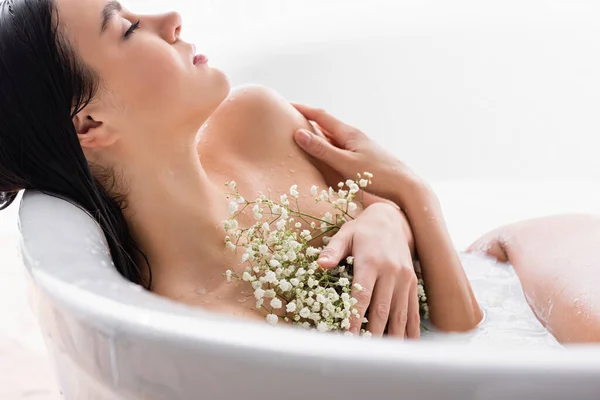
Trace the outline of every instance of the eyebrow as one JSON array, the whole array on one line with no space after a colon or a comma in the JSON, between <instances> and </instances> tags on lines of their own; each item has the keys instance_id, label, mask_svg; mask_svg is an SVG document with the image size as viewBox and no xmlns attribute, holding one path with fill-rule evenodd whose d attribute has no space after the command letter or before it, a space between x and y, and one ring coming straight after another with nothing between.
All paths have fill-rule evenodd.
<instances>
[{"instance_id":1,"label":"eyebrow","mask_svg":"<svg viewBox=\"0 0 600 400\"><path fill-rule=\"evenodd\" d=\"M116 13L122 11L122 5L117 1L112 0L108 2L105 6L102 11L102 22L100 34L102 35L107 29L111 19Z\"/></svg>"}]
</instances>

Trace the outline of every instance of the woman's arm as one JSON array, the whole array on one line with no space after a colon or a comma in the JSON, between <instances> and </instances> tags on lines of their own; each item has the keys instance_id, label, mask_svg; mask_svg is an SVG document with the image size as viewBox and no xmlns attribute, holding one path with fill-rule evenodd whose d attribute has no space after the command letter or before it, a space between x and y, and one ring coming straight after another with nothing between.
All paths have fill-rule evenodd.
<instances>
[{"instance_id":1,"label":"woman's arm","mask_svg":"<svg viewBox=\"0 0 600 400\"><path fill-rule=\"evenodd\" d=\"M600 217L588 215L561 215L524 221L497 229L489 233L470 246L468 252L485 252L501 261L510 262L514 267L521 281L523 289L531 306L538 318L561 343L600 341L600 292L597 288L600 284Z\"/></svg>"},{"instance_id":2,"label":"woman's arm","mask_svg":"<svg viewBox=\"0 0 600 400\"><path fill-rule=\"evenodd\" d=\"M466 331L474 328L482 320L482 314L460 260L449 235L437 196L425 185L418 181L409 181L403 184L401 179L397 179L388 183L396 186L397 194L393 197L399 204L403 204L403 208L407 216L414 235L415 245L418 254L428 299L430 318L433 324L442 330L455 331Z\"/></svg>"},{"instance_id":3,"label":"woman's arm","mask_svg":"<svg viewBox=\"0 0 600 400\"><path fill-rule=\"evenodd\" d=\"M372 141L362 132L337 120L323 111L304 106L297 105L298 110L321 126L325 134L336 146L308 131L298 131L295 136L299 146L313 156L329 165L344 177L354 178L357 172L367 171L374 174L373 182L367 189L373 194L393 201L399 205L406 214L411 227L425 282L432 323L444 331L465 331L473 328L480 322L482 315L458 256L452 245L437 198L430 189L397 159Z\"/></svg>"}]
</instances>

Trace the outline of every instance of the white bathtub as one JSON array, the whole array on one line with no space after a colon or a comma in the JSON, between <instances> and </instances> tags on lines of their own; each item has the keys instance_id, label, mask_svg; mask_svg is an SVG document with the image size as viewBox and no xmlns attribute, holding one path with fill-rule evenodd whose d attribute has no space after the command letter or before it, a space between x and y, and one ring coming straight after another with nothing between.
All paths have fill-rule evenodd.
<instances>
[{"instance_id":1,"label":"white bathtub","mask_svg":"<svg viewBox=\"0 0 600 400\"><path fill-rule=\"evenodd\" d=\"M252 82L267 84L291 99L324 107L377 138L435 184L443 205L456 246L463 247L486 230L518 219L559 212L600 212L600 162L595 145L600 126L600 40L599 7L591 1L498 1L497 3L422 1L352 3L334 13L322 8L312 16L306 13L212 42L212 61L228 72L234 84ZM20 212L23 257L30 274L32 296L65 399L364 399L600 399L600 346L581 346L562 351L470 347L454 343L405 343L393 340L357 340L249 323L211 314L152 295L127 282L112 269L101 231L88 215L64 201L34 192L25 193Z\"/></svg>"}]
</instances>

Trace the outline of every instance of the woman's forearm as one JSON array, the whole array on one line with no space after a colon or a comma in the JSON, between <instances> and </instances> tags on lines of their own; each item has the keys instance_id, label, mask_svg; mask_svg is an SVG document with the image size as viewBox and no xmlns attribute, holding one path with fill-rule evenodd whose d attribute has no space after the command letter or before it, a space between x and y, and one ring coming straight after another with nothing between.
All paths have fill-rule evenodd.
<instances>
[{"instance_id":1,"label":"woman's forearm","mask_svg":"<svg viewBox=\"0 0 600 400\"><path fill-rule=\"evenodd\" d=\"M407 216L413 233L416 250L418 254L428 299L430 319L435 326L446 331L465 331L475 328L482 318L482 312L475 298L470 284L463 269L460 259L449 236L438 199L432 191L421 183L414 182L399 186L397 200L404 199L405 201L399 202ZM405 195L411 193L409 197Z\"/></svg>"}]
</instances>

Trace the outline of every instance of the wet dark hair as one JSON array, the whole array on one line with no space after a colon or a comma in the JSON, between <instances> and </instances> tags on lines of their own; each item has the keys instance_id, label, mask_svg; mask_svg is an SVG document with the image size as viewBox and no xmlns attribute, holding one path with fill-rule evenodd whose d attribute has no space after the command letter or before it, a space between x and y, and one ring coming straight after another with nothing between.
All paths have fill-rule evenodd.
<instances>
[{"instance_id":1,"label":"wet dark hair","mask_svg":"<svg viewBox=\"0 0 600 400\"><path fill-rule=\"evenodd\" d=\"M72 119L93 99L100 87L98 76L80 60L70 44L59 28L59 17L54 0L0 0L0 211L12 203L21 189L32 189L68 200L89 213L99 224L104 232L115 267L127 279L151 290L152 274L146 281L134 255L141 255L150 268L147 258L133 239L123 213L122 196L110 193L92 173L79 142Z\"/></svg>"}]
</instances>

